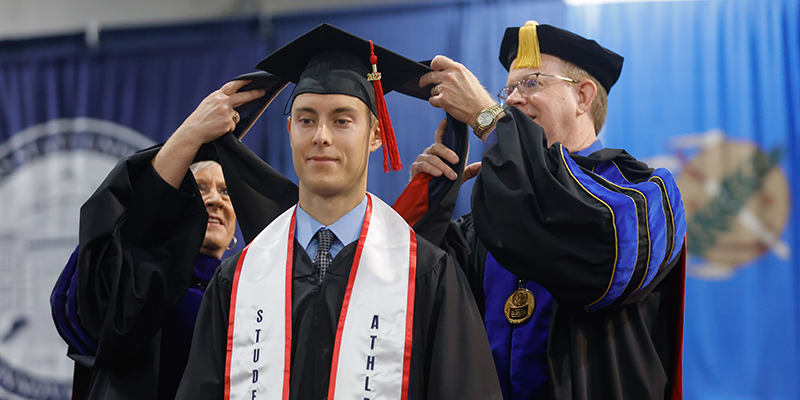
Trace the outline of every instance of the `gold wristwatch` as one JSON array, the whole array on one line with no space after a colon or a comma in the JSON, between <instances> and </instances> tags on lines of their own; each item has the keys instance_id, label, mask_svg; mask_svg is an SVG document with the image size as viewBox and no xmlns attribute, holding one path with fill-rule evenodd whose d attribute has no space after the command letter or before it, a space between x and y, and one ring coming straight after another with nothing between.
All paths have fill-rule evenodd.
<instances>
[{"instance_id":1,"label":"gold wristwatch","mask_svg":"<svg viewBox=\"0 0 800 400\"><path fill-rule=\"evenodd\" d=\"M503 111L503 107L499 105L495 104L481 111L478 116L473 126L473 129L476 135L480 137L486 130L494 124L498 115Z\"/></svg>"}]
</instances>

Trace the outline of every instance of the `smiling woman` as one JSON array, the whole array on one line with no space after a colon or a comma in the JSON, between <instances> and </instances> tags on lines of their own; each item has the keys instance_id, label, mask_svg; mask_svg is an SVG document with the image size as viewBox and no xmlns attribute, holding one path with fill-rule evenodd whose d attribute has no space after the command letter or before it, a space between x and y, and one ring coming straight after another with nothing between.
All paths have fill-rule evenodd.
<instances>
[{"instance_id":1,"label":"smiling woman","mask_svg":"<svg viewBox=\"0 0 800 400\"><path fill-rule=\"evenodd\" d=\"M190 166L207 211L209 215L205 237L199 253L220 259L225 251L235 247L236 241L234 236L235 230L236 218L226 185L221 165L215 161L208 160L195 163Z\"/></svg>"},{"instance_id":2,"label":"smiling woman","mask_svg":"<svg viewBox=\"0 0 800 400\"><path fill-rule=\"evenodd\" d=\"M203 145L234 129L240 118L235 108L264 94L263 90L237 92L249 81L234 81L209 95L161 147L154 147L121 160L102 184L80 209L80 244L59 278L52 296L51 307L57 329L69 346L69 354L76 362L72 399L173 399L187 362L194 325L201 299L221 258L234 237L236 218L221 166L215 161L191 162L208 157L205 152L198 154Z\"/></svg>"}]
</instances>

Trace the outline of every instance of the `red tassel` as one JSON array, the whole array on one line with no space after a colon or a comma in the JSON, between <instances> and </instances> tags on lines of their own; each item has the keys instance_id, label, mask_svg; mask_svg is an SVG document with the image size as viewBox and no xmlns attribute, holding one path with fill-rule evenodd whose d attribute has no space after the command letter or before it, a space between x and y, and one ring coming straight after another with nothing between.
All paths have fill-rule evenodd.
<instances>
[{"instance_id":1,"label":"red tassel","mask_svg":"<svg viewBox=\"0 0 800 400\"><path fill-rule=\"evenodd\" d=\"M370 39L370 62L372 65L373 72L368 75L368 80L373 82L376 104L381 135L384 158L384 171L388 172L390 168L389 164L391 161L391 170L398 171L402 169L402 162L400 158L394 133L388 112L385 102L381 81L381 75L377 70L377 57L374 52L374 45Z\"/></svg>"}]
</instances>

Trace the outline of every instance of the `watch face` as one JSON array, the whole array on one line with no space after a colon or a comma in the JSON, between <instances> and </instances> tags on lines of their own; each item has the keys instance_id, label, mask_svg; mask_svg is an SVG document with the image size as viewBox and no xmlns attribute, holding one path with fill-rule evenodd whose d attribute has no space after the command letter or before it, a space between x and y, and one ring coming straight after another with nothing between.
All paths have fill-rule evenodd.
<instances>
[{"instance_id":1,"label":"watch face","mask_svg":"<svg viewBox=\"0 0 800 400\"><path fill-rule=\"evenodd\" d=\"M491 114L488 112L483 112L478 116L477 121L477 123L482 126L486 126L490 124L492 119Z\"/></svg>"}]
</instances>

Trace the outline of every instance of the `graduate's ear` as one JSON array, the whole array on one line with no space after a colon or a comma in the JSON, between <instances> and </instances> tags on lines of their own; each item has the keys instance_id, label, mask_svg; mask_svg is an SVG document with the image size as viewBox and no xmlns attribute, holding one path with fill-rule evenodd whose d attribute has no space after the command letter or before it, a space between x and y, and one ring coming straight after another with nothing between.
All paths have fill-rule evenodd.
<instances>
[{"instance_id":1,"label":"graduate's ear","mask_svg":"<svg viewBox=\"0 0 800 400\"><path fill-rule=\"evenodd\" d=\"M382 143L380 132L380 124L376 123L370 128L369 138L370 142L370 153L375 151L381 147Z\"/></svg>"},{"instance_id":2,"label":"graduate's ear","mask_svg":"<svg viewBox=\"0 0 800 400\"><path fill-rule=\"evenodd\" d=\"M290 147L291 145L291 116L287 117L287 130L289 134L290 138Z\"/></svg>"}]
</instances>

